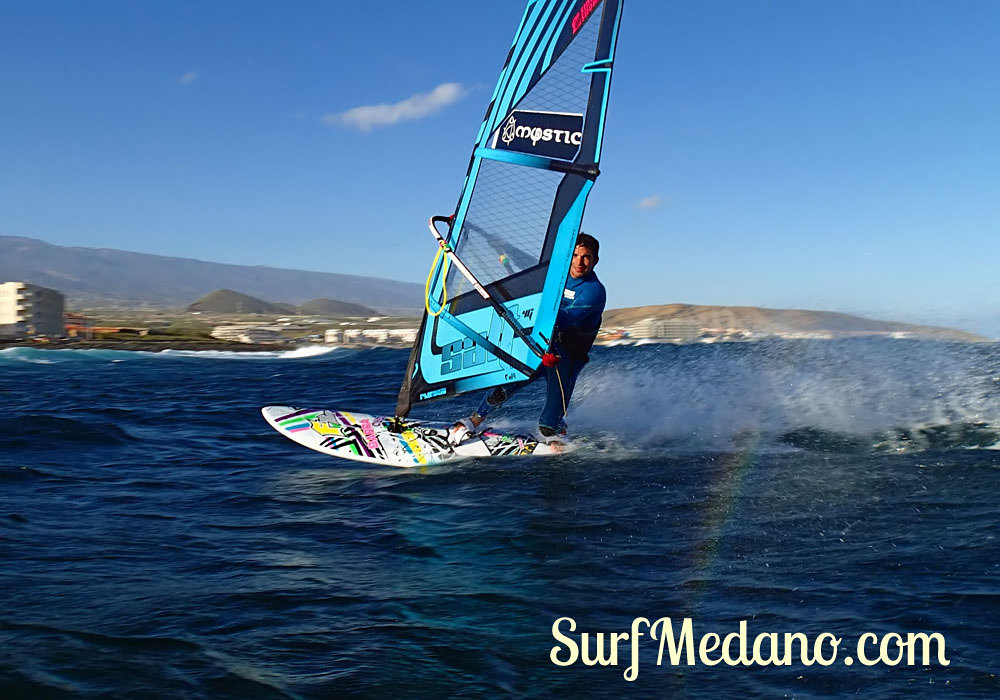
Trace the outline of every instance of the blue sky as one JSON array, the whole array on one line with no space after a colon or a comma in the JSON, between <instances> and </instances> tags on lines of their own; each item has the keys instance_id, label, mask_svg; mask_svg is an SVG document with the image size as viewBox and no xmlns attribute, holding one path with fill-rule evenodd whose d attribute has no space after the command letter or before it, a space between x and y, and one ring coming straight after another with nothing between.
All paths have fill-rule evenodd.
<instances>
[{"instance_id":1,"label":"blue sky","mask_svg":"<svg viewBox=\"0 0 1000 700\"><path fill-rule=\"evenodd\" d=\"M29 236L57 244L115 248L216 261L361 274L422 282L435 251L425 219L454 208L478 126L523 10L523 1L194 2L21 0L0 4L0 234ZM991 0L625 1L600 177L588 204L584 227L603 241L599 272L609 291L609 308L675 302L836 310L888 319L952 325L1000 337L1000 43L1000 4Z\"/></svg>"}]
</instances>

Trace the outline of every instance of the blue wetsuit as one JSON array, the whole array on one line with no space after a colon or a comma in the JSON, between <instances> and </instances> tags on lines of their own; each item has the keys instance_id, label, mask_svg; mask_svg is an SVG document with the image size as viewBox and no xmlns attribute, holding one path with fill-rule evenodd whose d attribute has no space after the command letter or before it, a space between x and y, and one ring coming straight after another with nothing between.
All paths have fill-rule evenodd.
<instances>
[{"instance_id":1,"label":"blue wetsuit","mask_svg":"<svg viewBox=\"0 0 1000 700\"><path fill-rule=\"evenodd\" d=\"M564 408L568 407L578 375L589 359L588 353L597 335L606 301L606 290L593 271L581 278L568 277L557 318L552 347L552 352L562 358L555 367L540 366L528 381L504 387L497 387L484 398L476 412L484 419L524 385L545 376L547 382L546 401L539 419L539 426L543 434L565 433Z\"/></svg>"}]
</instances>

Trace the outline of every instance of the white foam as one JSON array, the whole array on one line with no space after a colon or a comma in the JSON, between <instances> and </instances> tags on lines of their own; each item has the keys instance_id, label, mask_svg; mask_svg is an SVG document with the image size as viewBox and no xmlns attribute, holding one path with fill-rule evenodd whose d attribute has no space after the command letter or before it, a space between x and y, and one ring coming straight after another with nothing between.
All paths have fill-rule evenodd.
<instances>
[{"instance_id":1,"label":"white foam","mask_svg":"<svg viewBox=\"0 0 1000 700\"><path fill-rule=\"evenodd\" d=\"M191 358L257 360L268 359L305 359L323 356L333 352L339 348L323 345L307 345L290 350L280 351L230 351L167 349L160 351L136 351L101 348L71 348L45 349L21 346L0 349L0 360L10 360L38 364L57 364L67 360L105 360L113 362L121 362L129 359L150 358Z\"/></svg>"},{"instance_id":2,"label":"white foam","mask_svg":"<svg viewBox=\"0 0 1000 700\"><path fill-rule=\"evenodd\" d=\"M335 351L336 347L321 345L306 345L293 350L283 351L226 351L204 350L199 351L167 349L155 354L164 356L199 357L203 358L224 359L258 360L265 359L302 359L323 356Z\"/></svg>"},{"instance_id":3,"label":"white foam","mask_svg":"<svg viewBox=\"0 0 1000 700\"><path fill-rule=\"evenodd\" d=\"M33 364L58 364L55 360L51 359L51 351L41 351L36 348L26 347L11 347L0 349L0 359L22 362ZM44 356L45 353L49 353L49 357Z\"/></svg>"}]
</instances>

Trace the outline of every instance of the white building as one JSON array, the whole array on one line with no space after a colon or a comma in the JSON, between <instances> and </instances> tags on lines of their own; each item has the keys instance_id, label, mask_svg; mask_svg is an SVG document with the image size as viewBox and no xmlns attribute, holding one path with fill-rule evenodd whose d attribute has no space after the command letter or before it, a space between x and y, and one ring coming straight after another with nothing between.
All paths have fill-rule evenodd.
<instances>
[{"instance_id":1,"label":"white building","mask_svg":"<svg viewBox=\"0 0 1000 700\"><path fill-rule=\"evenodd\" d=\"M628 329L628 335L633 339L654 338L677 342L690 341L697 339L700 335L702 330L697 322L691 320L647 318L640 321Z\"/></svg>"},{"instance_id":2,"label":"white building","mask_svg":"<svg viewBox=\"0 0 1000 700\"><path fill-rule=\"evenodd\" d=\"M417 328L396 328L392 329L382 328L370 328L364 329L352 328L350 329L326 329L324 336L324 342L331 344L349 344L353 342L370 343L412 343L417 339Z\"/></svg>"},{"instance_id":3,"label":"white building","mask_svg":"<svg viewBox=\"0 0 1000 700\"><path fill-rule=\"evenodd\" d=\"M362 330L362 337L369 341L379 343L383 343L387 341L389 336L388 330L378 328L380 329L372 329Z\"/></svg>"},{"instance_id":4,"label":"white building","mask_svg":"<svg viewBox=\"0 0 1000 700\"><path fill-rule=\"evenodd\" d=\"M397 329L392 329L388 332L391 339L406 343L414 343L417 337L418 329L414 328L401 328Z\"/></svg>"},{"instance_id":5,"label":"white building","mask_svg":"<svg viewBox=\"0 0 1000 700\"><path fill-rule=\"evenodd\" d=\"M234 342L251 343L267 343L284 342L285 338L279 330L250 325L231 325L229 326L218 326L213 329L210 335L215 338Z\"/></svg>"},{"instance_id":6,"label":"white building","mask_svg":"<svg viewBox=\"0 0 1000 700\"><path fill-rule=\"evenodd\" d=\"M65 336L64 307L64 296L58 291L23 282L5 282L0 285L0 335L13 336L34 335Z\"/></svg>"}]
</instances>

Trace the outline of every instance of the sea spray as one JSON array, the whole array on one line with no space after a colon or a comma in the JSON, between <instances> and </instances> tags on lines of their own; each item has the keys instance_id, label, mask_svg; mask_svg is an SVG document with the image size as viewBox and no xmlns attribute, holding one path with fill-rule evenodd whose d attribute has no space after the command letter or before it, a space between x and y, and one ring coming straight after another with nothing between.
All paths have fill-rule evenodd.
<instances>
[{"instance_id":1,"label":"sea spray","mask_svg":"<svg viewBox=\"0 0 1000 700\"><path fill-rule=\"evenodd\" d=\"M570 412L571 425L580 430L610 430L626 440L649 444L678 441L690 446L712 446L721 449L743 440L749 432L780 443L782 435L805 430L884 441L886 434L903 429L924 430L934 426L979 426L979 434L1000 424L1000 395L989 368L996 362L996 346L930 342L856 339L841 341L766 342L716 345L665 345L609 349L599 354L581 376ZM973 444L989 440L980 434Z\"/></svg>"}]
</instances>

